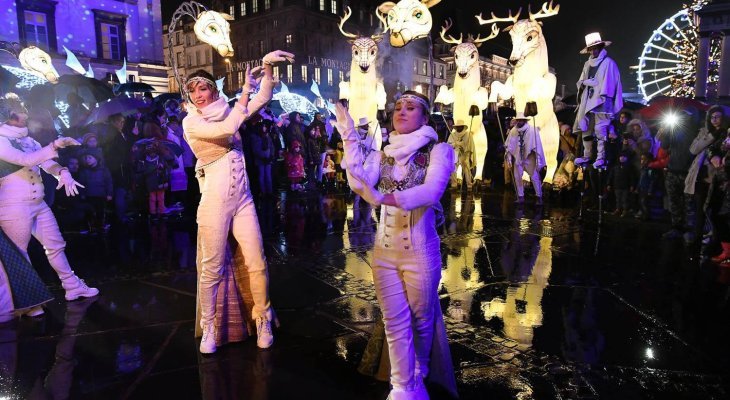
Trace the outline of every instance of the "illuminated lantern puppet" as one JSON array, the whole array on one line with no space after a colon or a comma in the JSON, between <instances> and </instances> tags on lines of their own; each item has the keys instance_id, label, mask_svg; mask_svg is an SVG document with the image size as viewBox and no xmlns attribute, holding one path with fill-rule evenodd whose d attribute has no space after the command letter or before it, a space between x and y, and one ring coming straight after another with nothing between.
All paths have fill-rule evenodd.
<instances>
[{"instance_id":1,"label":"illuminated lantern puppet","mask_svg":"<svg viewBox=\"0 0 730 400\"><path fill-rule=\"evenodd\" d=\"M58 83L59 75L54 67L50 55L41 49L34 46L30 46L25 48L19 53L18 58L23 68L32 73L47 80L52 83Z\"/></svg>"},{"instance_id":2,"label":"illuminated lantern puppet","mask_svg":"<svg viewBox=\"0 0 730 400\"><path fill-rule=\"evenodd\" d=\"M450 35L446 37L446 32L453 26L449 19L441 29L440 35L444 42L456 45L453 49L457 70L454 79L453 88L448 98L453 100L453 117L455 121L468 121L469 132L474 145L474 152L476 159L476 165L471 165L472 168L476 166L476 177L481 177L484 161L488 146L486 132L482 123L482 112L488 105L488 96L487 89L480 86L481 84L478 47L483 43L494 38L499 34L496 24L492 24L492 33L486 39L479 36L475 39L466 42L462 41L462 34L458 40ZM471 106L477 106L480 112L474 116L470 116L470 110ZM467 186L471 186L471 174L466 172Z\"/></svg>"},{"instance_id":3,"label":"illuminated lantern puppet","mask_svg":"<svg viewBox=\"0 0 730 400\"><path fill-rule=\"evenodd\" d=\"M381 79L377 76L376 65L378 50L378 43L383 39L381 34L365 37L346 32L342 26L352 14L350 7L348 7L338 26L342 34L349 39L352 44L352 59L350 69L350 82L340 82L340 99L347 99L349 103L349 113L356 120L364 117L372 123L369 128L369 135L374 135L373 146L374 150L380 150L382 139L381 133L376 124L372 122L377 121L377 110L384 110L387 97Z\"/></svg>"},{"instance_id":4,"label":"illuminated lantern puppet","mask_svg":"<svg viewBox=\"0 0 730 400\"><path fill-rule=\"evenodd\" d=\"M514 72L507 80L505 84L495 81L492 85L492 100L497 96L506 99L514 97L516 111L523 111L527 102L533 101L537 103L538 113L535 117L535 126L539 129L547 163L547 171L545 182L551 183L553 175L557 167L557 154L559 146L559 126L554 112L552 100L554 96L556 87L556 78L549 70L547 46L542 31L539 19L556 15L559 11L559 5L553 6L552 2L544 3L540 11L534 15L530 10L528 19L519 20L522 8L513 16L510 10L509 16L505 18L498 18L492 13L492 18L485 20L481 18L481 14L476 17L481 25L497 22L509 22L513 24L504 30L509 31L513 45L509 63L514 66Z\"/></svg>"},{"instance_id":5,"label":"illuminated lantern puppet","mask_svg":"<svg viewBox=\"0 0 730 400\"><path fill-rule=\"evenodd\" d=\"M401 0L397 4L389 1L383 3L378 7L378 11L385 15L386 29L391 31L390 36L390 44L394 47L403 47L412 41L429 36L432 26L432 17L429 8L439 3L442 0Z\"/></svg>"},{"instance_id":6,"label":"illuminated lantern puppet","mask_svg":"<svg viewBox=\"0 0 730 400\"><path fill-rule=\"evenodd\" d=\"M177 58L173 51L173 44L174 30L181 18L187 15L195 19L194 29L197 39L212 46L222 57L228 57L233 56L234 52L230 39L230 24L227 22L235 18L227 14L209 10L201 4L193 1L182 3L178 8L173 15L168 31L168 40L169 56L173 66L173 70L174 74L184 98L186 98L185 89L182 78L179 74L177 62Z\"/></svg>"}]
</instances>

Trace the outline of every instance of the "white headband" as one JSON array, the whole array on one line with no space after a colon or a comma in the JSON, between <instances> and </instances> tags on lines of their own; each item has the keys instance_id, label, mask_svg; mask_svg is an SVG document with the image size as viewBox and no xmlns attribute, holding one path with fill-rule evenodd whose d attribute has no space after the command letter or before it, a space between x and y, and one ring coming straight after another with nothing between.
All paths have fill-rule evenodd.
<instances>
[{"instance_id":1,"label":"white headband","mask_svg":"<svg viewBox=\"0 0 730 400\"><path fill-rule=\"evenodd\" d=\"M415 95L409 94L404 94L395 102L397 103L403 100L413 101L417 102L423 106L425 110L429 110L430 107L427 101L420 97Z\"/></svg>"},{"instance_id":2,"label":"white headband","mask_svg":"<svg viewBox=\"0 0 730 400\"><path fill-rule=\"evenodd\" d=\"M217 85L211 80L207 78L201 76L197 76L187 80L185 84L185 89L187 93L187 89L188 87L191 83L202 82L207 84L211 86L211 87L215 89Z\"/></svg>"}]
</instances>

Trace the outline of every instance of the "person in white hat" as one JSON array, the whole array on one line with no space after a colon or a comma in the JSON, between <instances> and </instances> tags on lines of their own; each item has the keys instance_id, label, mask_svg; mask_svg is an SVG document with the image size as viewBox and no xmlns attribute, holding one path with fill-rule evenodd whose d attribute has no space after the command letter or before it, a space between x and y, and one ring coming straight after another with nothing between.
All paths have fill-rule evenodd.
<instances>
[{"instance_id":1,"label":"person in white hat","mask_svg":"<svg viewBox=\"0 0 730 400\"><path fill-rule=\"evenodd\" d=\"M65 254L65 243L53 213L44 200L44 188L40 173L40 168L58 179L59 183L57 189L64 187L68 197L78 194L78 187L83 187L74 180L67 168L63 167L52 159L58 157L58 149L81 145L76 139L65 137L56 139L48 145L44 147L28 135L28 112L18 97L6 95L0 102L0 228L20 251L21 256L28 260L27 249L32 236L39 240L44 249L49 263L60 279L65 292L66 301L72 301L82 297L94 297L100 292L95 288L89 287L77 276L71 268ZM4 276L0 276L0 309L7 309L6 297L8 281ZM24 313L31 316L43 315L43 308L35 307ZM5 275L5 271L0 270L0 275Z\"/></svg>"},{"instance_id":2,"label":"person in white hat","mask_svg":"<svg viewBox=\"0 0 730 400\"><path fill-rule=\"evenodd\" d=\"M518 197L516 201L519 205L524 202L524 185L522 180L523 172L527 172L533 185L537 199L536 205L542 204L542 181L540 177L540 170L546 166L546 161L539 133L539 129L530 125L529 120L522 112L518 112L513 121L515 121L515 127L511 128L506 139L505 148L505 160L506 166L513 168L513 178L515 185L515 189Z\"/></svg>"},{"instance_id":3,"label":"person in white hat","mask_svg":"<svg viewBox=\"0 0 730 400\"><path fill-rule=\"evenodd\" d=\"M466 124L462 119L457 119L453 126L453 129L447 141L455 150L457 157L457 167L461 165L463 179L469 189L472 187L473 181L472 169L476 167L476 158L473 137ZM457 180L456 171L452 175L452 187Z\"/></svg>"},{"instance_id":4,"label":"person in white hat","mask_svg":"<svg viewBox=\"0 0 730 400\"><path fill-rule=\"evenodd\" d=\"M573 129L576 134L580 132L583 138L584 154L575 160L575 164L587 164L591 159L593 144L592 135L596 140L596 160L593 165L597 168L606 167L605 150L605 143L610 123L623 106L620 72L615 61L607 55L606 49L612 42L602 40L599 33L591 33L585 36L586 47L581 50L580 54L590 54L589 58L584 65L581 75L577 83L578 91L578 109Z\"/></svg>"}]
</instances>

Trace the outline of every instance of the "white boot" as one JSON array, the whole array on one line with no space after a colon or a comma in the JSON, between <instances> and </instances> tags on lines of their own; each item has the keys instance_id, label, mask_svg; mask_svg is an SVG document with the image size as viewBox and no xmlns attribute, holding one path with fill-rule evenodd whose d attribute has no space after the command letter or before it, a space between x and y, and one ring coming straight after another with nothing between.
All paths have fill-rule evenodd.
<instances>
[{"instance_id":1,"label":"white boot","mask_svg":"<svg viewBox=\"0 0 730 400\"><path fill-rule=\"evenodd\" d=\"M269 348L273 344L274 338L272 333L271 326L269 319L265 316L261 316L256 319L257 339L257 347L264 349Z\"/></svg>"},{"instance_id":2,"label":"white boot","mask_svg":"<svg viewBox=\"0 0 730 400\"><path fill-rule=\"evenodd\" d=\"M62 280L62 287L66 290L65 299L68 301L72 301L77 299L80 297L93 297L99 295L99 290L95 288L88 287L83 280L79 279L75 274Z\"/></svg>"},{"instance_id":3,"label":"white boot","mask_svg":"<svg viewBox=\"0 0 730 400\"><path fill-rule=\"evenodd\" d=\"M204 354L210 354L216 352L217 348L215 340L216 334L215 324L211 323L203 327L203 332L200 344L200 352Z\"/></svg>"}]
</instances>

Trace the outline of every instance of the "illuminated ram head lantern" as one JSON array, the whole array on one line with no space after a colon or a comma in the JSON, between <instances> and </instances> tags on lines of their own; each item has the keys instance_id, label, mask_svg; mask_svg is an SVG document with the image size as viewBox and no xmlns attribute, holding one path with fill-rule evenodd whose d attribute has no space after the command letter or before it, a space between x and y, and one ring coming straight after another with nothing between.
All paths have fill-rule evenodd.
<instances>
[{"instance_id":1,"label":"illuminated ram head lantern","mask_svg":"<svg viewBox=\"0 0 730 400\"><path fill-rule=\"evenodd\" d=\"M412 41L428 36L431 30L433 22L429 8L439 3L442 0L401 0L397 4L389 1L385 2L378 6L377 12L381 14L385 15L386 31L390 29L390 44L394 47L403 47Z\"/></svg>"},{"instance_id":2,"label":"illuminated ram head lantern","mask_svg":"<svg viewBox=\"0 0 730 400\"><path fill-rule=\"evenodd\" d=\"M38 76L46 79L52 83L58 83L59 75L52 63L52 60L49 54L37 47L33 46L30 46L25 48L19 53L18 58L23 68L28 71Z\"/></svg>"},{"instance_id":3,"label":"illuminated ram head lantern","mask_svg":"<svg viewBox=\"0 0 730 400\"><path fill-rule=\"evenodd\" d=\"M210 45L223 57L229 57L233 56L234 52L230 39L230 25L228 21L235 19L228 14L207 10L199 14L194 25L194 32L199 40Z\"/></svg>"}]
</instances>

